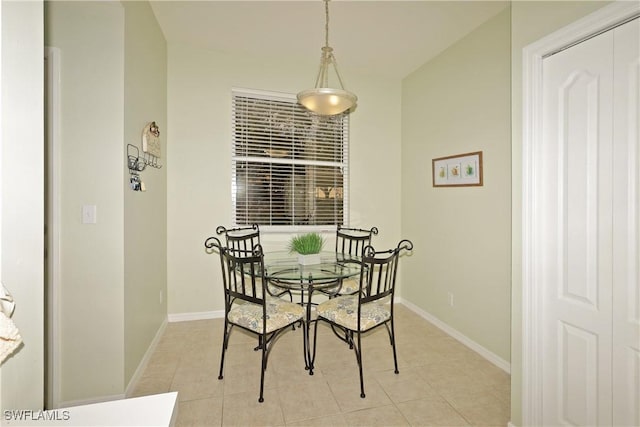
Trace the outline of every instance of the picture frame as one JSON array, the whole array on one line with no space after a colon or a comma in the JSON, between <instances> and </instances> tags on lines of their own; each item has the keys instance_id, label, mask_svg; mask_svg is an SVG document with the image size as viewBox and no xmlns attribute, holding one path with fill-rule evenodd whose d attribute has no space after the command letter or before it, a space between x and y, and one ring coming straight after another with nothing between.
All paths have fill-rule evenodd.
<instances>
[{"instance_id":1,"label":"picture frame","mask_svg":"<svg viewBox=\"0 0 640 427\"><path fill-rule=\"evenodd\" d=\"M482 151L473 152L443 157L432 159L432 177L433 187L456 187L483 186L483 172Z\"/></svg>"}]
</instances>

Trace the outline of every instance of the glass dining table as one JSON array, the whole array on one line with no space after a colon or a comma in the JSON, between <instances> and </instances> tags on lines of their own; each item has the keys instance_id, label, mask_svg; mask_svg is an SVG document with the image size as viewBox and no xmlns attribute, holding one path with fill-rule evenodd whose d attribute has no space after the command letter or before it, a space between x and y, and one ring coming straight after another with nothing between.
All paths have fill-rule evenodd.
<instances>
[{"instance_id":1,"label":"glass dining table","mask_svg":"<svg viewBox=\"0 0 640 427\"><path fill-rule=\"evenodd\" d=\"M266 252L264 256L265 276L269 283L284 290L288 290L300 295L300 304L306 308L306 314L303 326L303 349L306 369L313 376L313 357L315 353L310 340L310 327L313 322L312 315L314 305L312 298L315 291L320 290L329 295L339 293L343 279L359 275L361 271L360 257L333 252L320 252L320 263L308 265L299 264L297 254L286 251L277 251L273 252Z\"/></svg>"}]
</instances>

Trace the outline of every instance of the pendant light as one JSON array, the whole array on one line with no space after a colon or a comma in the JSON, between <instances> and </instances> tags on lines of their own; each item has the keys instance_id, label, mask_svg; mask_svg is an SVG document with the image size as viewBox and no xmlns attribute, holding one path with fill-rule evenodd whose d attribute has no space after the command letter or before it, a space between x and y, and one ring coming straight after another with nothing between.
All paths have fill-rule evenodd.
<instances>
[{"instance_id":1,"label":"pendant light","mask_svg":"<svg viewBox=\"0 0 640 427\"><path fill-rule=\"evenodd\" d=\"M328 4L329 0L324 0L325 4L325 46L321 48L321 58L320 67L314 88L302 91L297 94L298 102L312 112L319 115L330 116L345 113L350 113L355 109L357 101L356 95L344 89L343 83L337 68L337 64L333 51L328 42L329 24L329 8ZM328 82L329 70L332 65L341 88L330 88Z\"/></svg>"}]
</instances>

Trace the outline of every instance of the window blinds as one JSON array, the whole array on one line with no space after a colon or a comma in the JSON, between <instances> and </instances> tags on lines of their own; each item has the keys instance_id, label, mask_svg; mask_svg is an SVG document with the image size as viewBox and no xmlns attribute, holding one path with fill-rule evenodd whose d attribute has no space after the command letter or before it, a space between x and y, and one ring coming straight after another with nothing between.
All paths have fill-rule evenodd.
<instances>
[{"instance_id":1,"label":"window blinds","mask_svg":"<svg viewBox=\"0 0 640 427\"><path fill-rule=\"evenodd\" d=\"M261 93L246 92L234 90L232 101L233 128L232 169L232 199L234 210L234 222L239 225L255 223L270 226L304 226L344 224L347 209L348 179L348 140L349 120L348 115L332 116L321 116L311 115L291 97Z\"/></svg>"}]
</instances>

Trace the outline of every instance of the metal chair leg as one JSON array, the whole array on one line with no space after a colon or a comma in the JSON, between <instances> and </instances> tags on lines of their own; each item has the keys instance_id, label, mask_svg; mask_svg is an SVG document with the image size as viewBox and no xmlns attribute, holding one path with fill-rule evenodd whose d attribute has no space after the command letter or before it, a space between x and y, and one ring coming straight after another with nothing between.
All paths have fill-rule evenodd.
<instances>
[{"instance_id":1,"label":"metal chair leg","mask_svg":"<svg viewBox=\"0 0 640 427\"><path fill-rule=\"evenodd\" d=\"M366 396L364 392L363 372L362 359L361 332L356 332L357 338L357 347L354 346L354 350L356 351L356 356L359 368L360 382L361 392L360 397L365 398Z\"/></svg>"},{"instance_id":2,"label":"metal chair leg","mask_svg":"<svg viewBox=\"0 0 640 427\"><path fill-rule=\"evenodd\" d=\"M394 364L395 369L394 372L395 374L399 374L397 359L396 349L395 336L394 325L393 316L391 319L391 325L390 332L392 348L393 348Z\"/></svg>"},{"instance_id":3,"label":"metal chair leg","mask_svg":"<svg viewBox=\"0 0 640 427\"><path fill-rule=\"evenodd\" d=\"M266 341L266 337L264 336L260 336L262 343L263 343L262 348L262 355L261 372L260 393L258 401L261 403L264 401L263 395L264 383L264 378L266 369L267 355L266 346L267 348Z\"/></svg>"},{"instance_id":4,"label":"metal chair leg","mask_svg":"<svg viewBox=\"0 0 640 427\"><path fill-rule=\"evenodd\" d=\"M222 352L221 356L220 369L218 379L221 380L223 379L223 372L225 355L228 344L229 331L228 330L228 323L226 317L225 318L224 331L222 347Z\"/></svg>"}]
</instances>

